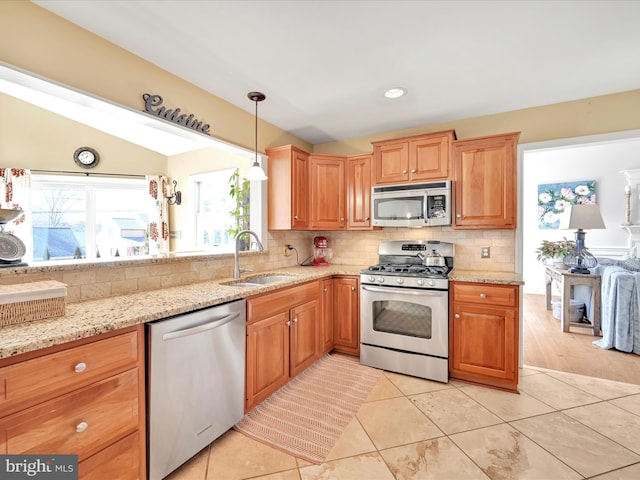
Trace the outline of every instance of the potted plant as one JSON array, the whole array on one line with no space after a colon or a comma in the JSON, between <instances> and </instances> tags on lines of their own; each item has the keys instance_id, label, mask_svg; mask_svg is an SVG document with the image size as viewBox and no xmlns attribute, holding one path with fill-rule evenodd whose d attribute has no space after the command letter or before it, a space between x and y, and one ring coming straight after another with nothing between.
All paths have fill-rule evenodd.
<instances>
[{"instance_id":1,"label":"potted plant","mask_svg":"<svg viewBox=\"0 0 640 480\"><path fill-rule=\"evenodd\" d=\"M563 266L562 259L563 261L564 256L573 251L575 245L575 241L567 239L563 237L563 239L558 241L542 240L541 244L536 250L537 256L537 260L541 261L547 265L550 261L557 266Z\"/></svg>"},{"instance_id":2,"label":"potted plant","mask_svg":"<svg viewBox=\"0 0 640 480\"><path fill-rule=\"evenodd\" d=\"M239 232L250 228L250 181L246 178L240 178L239 171L236 169L229 179L230 188L229 193L230 197L235 201L235 207L229 213L236 223L225 231L233 240ZM241 239L240 250L246 250L242 243L246 240Z\"/></svg>"}]
</instances>

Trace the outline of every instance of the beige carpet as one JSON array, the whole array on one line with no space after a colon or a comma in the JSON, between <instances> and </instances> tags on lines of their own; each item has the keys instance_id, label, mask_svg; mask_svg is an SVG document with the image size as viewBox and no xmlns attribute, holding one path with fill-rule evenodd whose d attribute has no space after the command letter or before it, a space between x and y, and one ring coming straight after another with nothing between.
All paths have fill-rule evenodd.
<instances>
[{"instance_id":1,"label":"beige carpet","mask_svg":"<svg viewBox=\"0 0 640 480\"><path fill-rule=\"evenodd\" d=\"M236 430L254 439L295 456L314 463L322 463L327 456L382 374L381 370L360 365L357 361L337 355L326 355L286 385L246 414L244 418L234 426Z\"/></svg>"}]
</instances>

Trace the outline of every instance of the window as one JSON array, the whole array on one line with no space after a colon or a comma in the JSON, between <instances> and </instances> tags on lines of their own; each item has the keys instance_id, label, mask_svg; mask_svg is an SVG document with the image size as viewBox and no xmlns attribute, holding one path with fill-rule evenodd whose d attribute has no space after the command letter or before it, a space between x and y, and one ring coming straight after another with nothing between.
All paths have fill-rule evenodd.
<instances>
[{"instance_id":1,"label":"window","mask_svg":"<svg viewBox=\"0 0 640 480\"><path fill-rule=\"evenodd\" d=\"M81 259L94 260L102 258L132 257L148 254L147 232L149 196L147 192L147 182L143 179L115 179L37 175L32 176L32 207L33 243L30 261L35 262L54 260Z\"/></svg>"},{"instance_id":2,"label":"window","mask_svg":"<svg viewBox=\"0 0 640 480\"><path fill-rule=\"evenodd\" d=\"M225 169L191 177L194 182L197 199L196 222L196 248L203 248L224 251L232 251L234 246L235 233L244 227L238 227L238 222L234 217L232 212L236 209L237 204L230 194L231 185L238 169Z\"/></svg>"}]
</instances>

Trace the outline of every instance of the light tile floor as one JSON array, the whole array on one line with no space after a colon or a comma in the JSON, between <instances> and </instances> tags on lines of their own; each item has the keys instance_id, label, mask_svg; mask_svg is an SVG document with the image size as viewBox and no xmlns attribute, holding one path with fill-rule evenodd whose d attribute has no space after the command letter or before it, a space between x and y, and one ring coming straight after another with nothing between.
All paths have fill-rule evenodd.
<instances>
[{"instance_id":1,"label":"light tile floor","mask_svg":"<svg viewBox=\"0 0 640 480\"><path fill-rule=\"evenodd\" d=\"M520 479L551 480L591 478L601 480L640 479L640 386L549 370L526 368L521 371L519 395L452 381L446 384L385 372L324 463L315 465L254 441L231 429L167 478L171 480L234 480L249 479L272 480L399 480Z\"/></svg>"}]
</instances>

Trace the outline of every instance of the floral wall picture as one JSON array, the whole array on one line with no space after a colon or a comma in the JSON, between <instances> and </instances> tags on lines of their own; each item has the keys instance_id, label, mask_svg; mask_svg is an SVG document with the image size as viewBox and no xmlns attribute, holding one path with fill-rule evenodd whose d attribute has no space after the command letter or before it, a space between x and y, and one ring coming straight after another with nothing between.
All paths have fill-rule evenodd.
<instances>
[{"instance_id":1,"label":"floral wall picture","mask_svg":"<svg viewBox=\"0 0 640 480\"><path fill-rule=\"evenodd\" d=\"M548 229L557 229L559 226L560 215L568 205L577 204L596 204L595 180L546 184L538 184L538 214L539 228Z\"/></svg>"}]
</instances>

